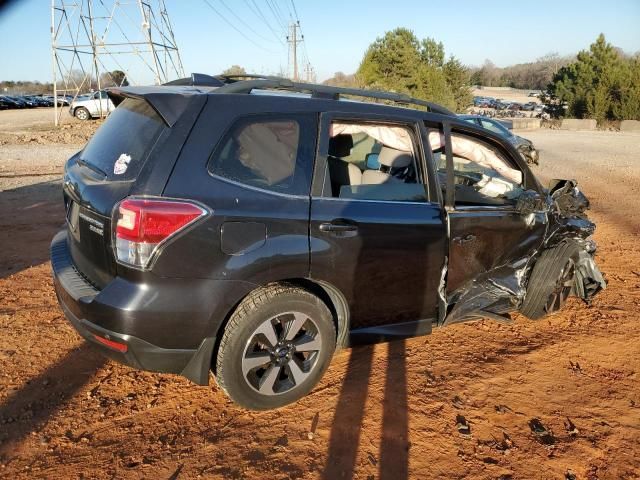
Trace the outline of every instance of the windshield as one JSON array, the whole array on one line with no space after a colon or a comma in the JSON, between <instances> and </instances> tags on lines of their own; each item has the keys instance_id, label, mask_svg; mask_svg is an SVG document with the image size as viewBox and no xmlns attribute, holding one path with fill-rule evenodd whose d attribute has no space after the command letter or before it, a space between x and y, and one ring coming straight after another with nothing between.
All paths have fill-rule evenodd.
<instances>
[{"instance_id":1,"label":"windshield","mask_svg":"<svg viewBox=\"0 0 640 480\"><path fill-rule=\"evenodd\" d=\"M130 180L136 177L153 146L166 127L162 120L146 101L135 99L125 99L107 119L81 152L80 161L86 164L91 168L100 172L110 179L117 180Z\"/></svg>"},{"instance_id":2,"label":"windshield","mask_svg":"<svg viewBox=\"0 0 640 480\"><path fill-rule=\"evenodd\" d=\"M507 137L511 137L512 135L510 131L503 125L499 122L486 119L481 119L481 123L482 127L487 129L502 136Z\"/></svg>"}]
</instances>

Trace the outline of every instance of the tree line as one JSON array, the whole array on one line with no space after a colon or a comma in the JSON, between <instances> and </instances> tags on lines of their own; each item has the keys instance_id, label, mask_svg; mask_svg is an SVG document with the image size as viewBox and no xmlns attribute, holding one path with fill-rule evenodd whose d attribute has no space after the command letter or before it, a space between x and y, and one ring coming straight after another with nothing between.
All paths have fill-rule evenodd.
<instances>
[{"instance_id":1,"label":"tree line","mask_svg":"<svg viewBox=\"0 0 640 480\"><path fill-rule=\"evenodd\" d=\"M470 80L473 85L492 87L508 87L520 89L538 90L539 91L545 90L555 75L560 69L573 61L576 56L561 56L557 53L550 53L532 62L523 63L505 67L498 67L487 59L481 67L472 67Z\"/></svg>"},{"instance_id":2,"label":"tree line","mask_svg":"<svg viewBox=\"0 0 640 480\"><path fill-rule=\"evenodd\" d=\"M500 86L543 91L545 99L554 106L555 115L581 118L593 118L600 122L607 120L640 119L640 54L628 55L606 41L602 33L588 50L582 51L575 56L561 56L554 52L531 62L500 68L487 60L481 67L469 68L453 56L446 57L443 43L430 38L420 40L409 29L397 28L376 39L367 49L357 71L351 75L339 72L323 83L330 85L388 90L404 93L441 104L461 113L472 103L471 86Z\"/></svg>"},{"instance_id":3,"label":"tree line","mask_svg":"<svg viewBox=\"0 0 640 480\"><path fill-rule=\"evenodd\" d=\"M49 82L29 81L11 81L5 80L0 82L0 94L5 93L11 95L38 95L53 94L53 83ZM80 94L86 93L98 89L98 82L95 77L90 76L79 70L72 70L66 79L57 82L57 88L62 91L66 88L71 89L80 88ZM100 76L100 88L129 85L125 72L118 70L103 72ZM72 94L76 92L70 90L63 93Z\"/></svg>"}]
</instances>

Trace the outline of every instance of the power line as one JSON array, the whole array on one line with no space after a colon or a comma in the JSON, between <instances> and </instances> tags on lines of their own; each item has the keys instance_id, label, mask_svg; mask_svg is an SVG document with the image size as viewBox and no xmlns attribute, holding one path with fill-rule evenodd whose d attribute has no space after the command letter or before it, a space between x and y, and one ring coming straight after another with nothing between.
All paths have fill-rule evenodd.
<instances>
[{"instance_id":1,"label":"power line","mask_svg":"<svg viewBox=\"0 0 640 480\"><path fill-rule=\"evenodd\" d=\"M256 36L264 40L269 42L273 42L273 40L267 38L257 32L254 28L249 25L229 7L227 5L224 1L225 0L219 0L220 4L227 10L243 25L248 29L253 32Z\"/></svg>"},{"instance_id":2,"label":"power line","mask_svg":"<svg viewBox=\"0 0 640 480\"><path fill-rule=\"evenodd\" d=\"M287 29L287 25L285 21L284 23L280 17L279 17L270 0L266 0L266 3L270 10L273 16L276 20L276 21L283 30L284 31L288 30Z\"/></svg>"},{"instance_id":3,"label":"power line","mask_svg":"<svg viewBox=\"0 0 640 480\"><path fill-rule=\"evenodd\" d=\"M292 5L293 9L295 15L294 16L297 21L299 21L299 19L296 7L294 1L295 0L290 0Z\"/></svg>"},{"instance_id":4,"label":"power line","mask_svg":"<svg viewBox=\"0 0 640 480\"><path fill-rule=\"evenodd\" d=\"M232 23L223 15L207 0L203 0L206 5L213 11L226 23L240 34L244 38L250 42L257 47L267 52L272 53L277 53L273 51L265 48L246 35L243 31L238 28Z\"/></svg>"},{"instance_id":5,"label":"power line","mask_svg":"<svg viewBox=\"0 0 640 480\"><path fill-rule=\"evenodd\" d=\"M250 10L260 19L261 19L268 28L272 33L277 40L283 45L285 45L281 37L273 28L270 23L266 18L255 2L255 0L251 0L251 3L247 0L244 0L245 3ZM253 8L251 4L253 2Z\"/></svg>"},{"instance_id":6,"label":"power line","mask_svg":"<svg viewBox=\"0 0 640 480\"><path fill-rule=\"evenodd\" d=\"M283 14L281 9L277 0L271 0L273 5L274 5L275 9L278 14L280 18L283 22L285 25L287 22L287 20L286 15Z\"/></svg>"}]
</instances>

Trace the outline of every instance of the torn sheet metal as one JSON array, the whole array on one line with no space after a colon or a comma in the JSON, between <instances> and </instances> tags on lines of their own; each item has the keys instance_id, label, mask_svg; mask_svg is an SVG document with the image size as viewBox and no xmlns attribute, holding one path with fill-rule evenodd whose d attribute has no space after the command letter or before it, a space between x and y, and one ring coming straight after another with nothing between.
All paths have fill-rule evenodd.
<instances>
[{"instance_id":1,"label":"torn sheet metal","mask_svg":"<svg viewBox=\"0 0 640 480\"><path fill-rule=\"evenodd\" d=\"M534 217L542 213L546 219L546 230L540 247L529 251L525 256L510 258L505 262L483 273L452 292L447 292L446 299L447 312L440 324L445 325L480 318L499 318L508 319L508 313L517 310L521 305L526 294L527 284L532 269L541 252L546 249L554 247L564 241L576 241L583 247L576 263L575 283L572 293L589 302L594 295L606 287L606 283L593 258L595 251L595 244L590 238L595 230L595 225L586 217L586 211L589 207L589 201L580 190L574 180L555 180L545 197L533 191L526 191L517 199L516 210L522 215Z\"/></svg>"}]
</instances>

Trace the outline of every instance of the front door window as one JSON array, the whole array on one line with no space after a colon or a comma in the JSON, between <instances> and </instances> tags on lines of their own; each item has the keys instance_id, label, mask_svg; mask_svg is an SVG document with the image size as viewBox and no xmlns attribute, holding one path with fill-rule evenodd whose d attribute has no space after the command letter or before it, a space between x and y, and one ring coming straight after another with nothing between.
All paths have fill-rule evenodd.
<instances>
[{"instance_id":1,"label":"front door window","mask_svg":"<svg viewBox=\"0 0 640 480\"><path fill-rule=\"evenodd\" d=\"M523 173L509 161L507 155L499 149L475 137L454 131L451 136L451 142L454 172L455 198L455 206L474 205L504 205L515 204L516 200L523 192ZM429 140L437 167L441 185L446 191L446 170L445 139L443 133L436 129L429 129Z\"/></svg>"}]
</instances>

